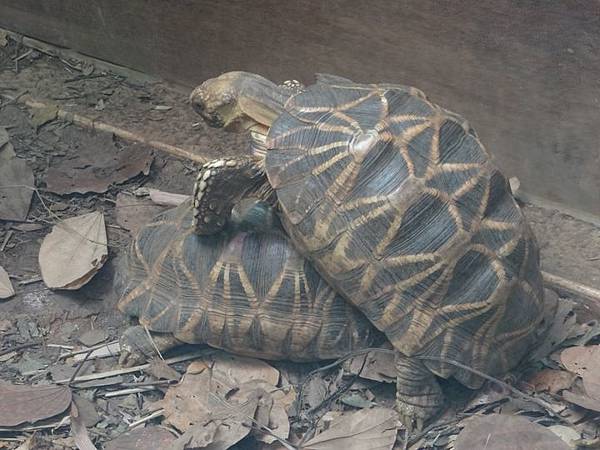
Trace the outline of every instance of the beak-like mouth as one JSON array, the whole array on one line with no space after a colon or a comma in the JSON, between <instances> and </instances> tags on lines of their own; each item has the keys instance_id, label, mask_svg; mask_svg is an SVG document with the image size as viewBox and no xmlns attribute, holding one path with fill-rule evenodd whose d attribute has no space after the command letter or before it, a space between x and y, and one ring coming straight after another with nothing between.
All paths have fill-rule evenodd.
<instances>
[{"instance_id":1,"label":"beak-like mouth","mask_svg":"<svg viewBox=\"0 0 600 450\"><path fill-rule=\"evenodd\" d=\"M217 128L224 128L225 124L223 120L218 113L202 113L200 114L203 119L210 127Z\"/></svg>"},{"instance_id":2,"label":"beak-like mouth","mask_svg":"<svg viewBox=\"0 0 600 450\"><path fill-rule=\"evenodd\" d=\"M203 103L192 99L191 104L194 111L201 116L205 123L211 127L218 128L223 128L225 124L223 119L218 113L214 111L210 111L206 110Z\"/></svg>"}]
</instances>

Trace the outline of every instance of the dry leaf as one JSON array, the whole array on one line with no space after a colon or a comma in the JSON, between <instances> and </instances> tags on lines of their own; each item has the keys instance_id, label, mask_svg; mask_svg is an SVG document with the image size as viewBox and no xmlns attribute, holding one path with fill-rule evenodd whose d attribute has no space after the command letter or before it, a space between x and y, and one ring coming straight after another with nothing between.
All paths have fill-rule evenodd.
<instances>
[{"instance_id":1,"label":"dry leaf","mask_svg":"<svg viewBox=\"0 0 600 450\"><path fill-rule=\"evenodd\" d=\"M24 160L16 157L11 143L7 143L0 147L0 220L11 220L22 221L26 219L28 213L35 184L33 172L29 167Z\"/></svg>"},{"instance_id":2,"label":"dry leaf","mask_svg":"<svg viewBox=\"0 0 600 450\"><path fill-rule=\"evenodd\" d=\"M214 374L231 380L238 385L254 380L262 380L271 385L276 386L279 380L279 371L262 360L234 355L223 352L216 352L206 357L202 361L209 367L211 367Z\"/></svg>"},{"instance_id":3,"label":"dry leaf","mask_svg":"<svg viewBox=\"0 0 600 450\"><path fill-rule=\"evenodd\" d=\"M57 194L80 193L94 192L99 193L106 192L112 184L121 183L141 173L145 175L149 173L153 158L152 152L142 144L135 143L123 148L118 148L113 141L112 134L108 133L87 134L83 135L74 127L68 127L63 132L62 138L67 143L71 142L77 146L77 152L73 158L65 158L53 159L44 177L47 189Z\"/></svg>"},{"instance_id":4,"label":"dry leaf","mask_svg":"<svg viewBox=\"0 0 600 450\"><path fill-rule=\"evenodd\" d=\"M287 439L290 432L290 427L288 415L285 408L281 403L275 402L270 410L269 419L267 426L271 430L273 434L280 438ZM269 444L278 441L275 437L267 433L256 432L256 439L262 442Z\"/></svg>"},{"instance_id":5,"label":"dry leaf","mask_svg":"<svg viewBox=\"0 0 600 450\"><path fill-rule=\"evenodd\" d=\"M50 385L39 385L35 386L25 385L14 385L0 382L0 426L5 427L14 427L26 423L34 423L41 420L53 417L64 412L68 407L71 402L71 392L69 388L64 386Z\"/></svg>"},{"instance_id":6,"label":"dry leaf","mask_svg":"<svg viewBox=\"0 0 600 450\"><path fill-rule=\"evenodd\" d=\"M568 402L589 410L593 411L600 412L600 401L588 395L583 395L574 393L570 391L562 391L562 397Z\"/></svg>"},{"instance_id":7,"label":"dry leaf","mask_svg":"<svg viewBox=\"0 0 600 450\"><path fill-rule=\"evenodd\" d=\"M165 211L164 207L156 205L151 199L138 197L125 193L118 193L116 200L116 211L117 215L116 219L118 224L125 229L131 231L134 235L144 225L148 223L161 212Z\"/></svg>"},{"instance_id":8,"label":"dry leaf","mask_svg":"<svg viewBox=\"0 0 600 450\"><path fill-rule=\"evenodd\" d=\"M571 450L569 446L559 437L551 431L540 425L535 424L523 417L497 414L492 414L485 416L476 416L466 422L466 426L459 434L454 444L455 450L471 450L475 449L498 450Z\"/></svg>"},{"instance_id":9,"label":"dry leaf","mask_svg":"<svg viewBox=\"0 0 600 450\"><path fill-rule=\"evenodd\" d=\"M148 189L148 194L150 198L156 205L167 206L178 206L183 203L191 197L188 195L179 194L166 192L155 189Z\"/></svg>"},{"instance_id":10,"label":"dry leaf","mask_svg":"<svg viewBox=\"0 0 600 450\"><path fill-rule=\"evenodd\" d=\"M80 450L97 450L97 449L91 440L81 416L75 403L72 403L71 406L70 416L71 422L71 433L73 437L77 447Z\"/></svg>"},{"instance_id":11,"label":"dry leaf","mask_svg":"<svg viewBox=\"0 0 600 450\"><path fill-rule=\"evenodd\" d=\"M265 392L261 397L255 417L256 421L268 427L275 436L266 432L261 432L255 429L254 434L257 440L267 443L271 443L277 441L276 436L280 438L287 439L289 435L290 429L288 414L288 409L290 405L295 399L295 392L292 387L286 392L282 389L274 386L262 380L252 380L239 386L237 391L232 394L230 398L241 403L246 402L252 392ZM269 404L265 406L267 400Z\"/></svg>"},{"instance_id":12,"label":"dry leaf","mask_svg":"<svg viewBox=\"0 0 600 450\"><path fill-rule=\"evenodd\" d=\"M374 408L361 410L340 416L333 421L328 429L311 439L302 446L303 450L375 450L392 449L395 443L397 430L396 425L398 418L395 411L385 408Z\"/></svg>"},{"instance_id":13,"label":"dry leaf","mask_svg":"<svg viewBox=\"0 0 600 450\"><path fill-rule=\"evenodd\" d=\"M104 341L108 338L108 334L105 330L97 329L93 329L84 333L78 337L78 341L87 347L91 347L96 345Z\"/></svg>"},{"instance_id":14,"label":"dry leaf","mask_svg":"<svg viewBox=\"0 0 600 450\"><path fill-rule=\"evenodd\" d=\"M178 385L170 387L158 405L164 409L165 422L171 424L184 433L173 445L173 449L186 448L226 449L245 437L250 431L250 426L253 419L267 423L278 429L277 435L282 437L290 431L285 408L282 403L275 407L274 398L268 393L276 390L274 383L278 382L279 372L261 361L229 355L219 352L211 357L191 364L182 380ZM280 417L282 410L285 417L285 423Z\"/></svg>"},{"instance_id":15,"label":"dry leaf","mask_svg":"<svg viewBox=\"0 0 600 450\"><path fill-rule=\"evenodd\" d=\"M9 277L7 273L1 265L0 268L0 299L6 299L12 297L15 293L11 282Z\"/></svg>"},{"instance_id":16,"label":"dry leaf","mask_svg":"<svg viewBox=\"0 0 600 450\"><path fill-rule=\"evenodd\" d=\"M310 380L305 386L304 391L303 402L309 406L310 408L314 408L320 405L327 397L329 391L329 387L327 383L321 377L317 376L313 376Z\"/></svg>"},{"instance_id":17,"label":"dry leaf","mask_svg":"<svg viewBox=\"0 0 600 450\"><path fill-rule=\"evenodd\" d=\"M64 220L53 227L52 232L45 237L42 243L39 254L39 261L42 277L46 285L52 289L78 289L89 281L103 265L108 255L107 240L104 218L103 214L99 212L94 212Z\"/></svg>"},{"instance_id":18,"label":"dry leaf","mask_svg":"<svg viewBox=\"0 0 600 450\"><path fill-rule=\"evenodd\" d=\"M570 372L562 370L544 369L535 373L528 381L529 384L533 385L536 392L542 392L546 391L555 394L565 389L569 389L572 385L576 378L576 375Z\"/></svg>"},{"instance_id":19,"label":"dry leaf","mask_svg":"<svg viewBox=\"0 0 600 450\"><path fill-rule=\"evenodd\" d=\"M353 374L358 374L362 378L382 382L391 383L395 383L397 371L395 366L394 355L390 353L370 352L368 354L352 358L347 364L346 369Z\"/></svg>"},{"instance_id":20,"label":"dry leaf","mask_svg":"<svg viewBox=\"0 0 600 450\"><path fill-rule=\"evenodd\" d=\"M544 358L561 345L571 334L577 327L576 316L573 310L574 302L563 299L558 299L557 310L555 315L551 322L551 325L545 337L540 344L530 355L527 359L530 361L536 362Z\"/></svg>"},{"instance_id":21,"label":"dry leaf","mask_svg":"<svg viewBox=\"0 0 600 450\"><path fill-rule=\"evenodd\" d=\"M29 232L33 231L37 231L45 228L45 225L34 223L21 223L19 224L13 224L12 223L11 228L18 231Z\"/></svg>"},{"instance_id":22,"label":"dry leaf","mask_svg":"<svg viewBox=\"0 0 600 450\"><path fill-rule=\"evenodd\" d=\"M600 401L600 344L595 346L579 347L571 347L562 351L560 357L561 363L569 370L581 376L585 390L588 395L596 400Z\"/></svg>"},{"instance_id":23,"label":"dry leaf","mask_svg":"<svg viewBox=\"0 0 600 450\"><path fill-rule=\"evenodd\" d=\"M37 129L47 123L56 119L58 114L58 105L50 105L42 108L35 108L32 115L31 122L33 126Z\"/></svg>"},{"instance_id":24,"label":"dry leaf","mask_svg":"<svg viewBox=\"0 0 600 450\"><path fill-rule=\"evenodd\" d=\"M200 373L193 373L187 372L179 384L168 389L163 399L157 403L165 410L165 421L184 432L196 424L203 424L209 421L214 414L224 408L224 402L219 400L225 398L226 394L236 387L233 380L220 376L216 376L209 370L205 370Z\"/></svg>"},{"instance_id":25,"label":"dry leaf","mask_svg":"<svg viewBox=\"0 0 600 450\"><path fill-rule=\"evenodd\" d=\"M144 428L139 428L121 435L119 437L104 444L104 450L163 450L168 448L172 448L173 443L175 440L175 436L164 428L156 426L151 426Z\"/></svg>"},{"instance_id":26,"label":"dry leaf","mask_svg":"<svg viewBox=\"0 0 600 450\"><path fill-rule=\"evenodd\" d=\"M150 361L150 367L144 370L159 380L179 380L181 376L179 372L178 372L167 364L161 359L154 359Z\"/></svg>"},{"instance_id":27,"label":"dry leaf","mask_svg":"<svg viewBox=\"0 0 600 450\"><path fill-rule=\"evenodd\" d=\"M159 403L164 409L165 421L171 424L185 433L173 444L172 449L202 448L214 450L224 450L245 437L250 431L251 420L254 416L258 405L259 398L256 394L243 403L239 403L229 397L226 401L224 396L232 389L228 386L231 380L220 380L212 376L210 369L197 374L187 374L179 385L169 388L164 399Z\"/></svg>"},{"instance_id":28,"label":"dry leaf","mask_svg":"<svg viewBox=\"0 0 600 450\"><path fill-rule=\"evenodd\" d=\"M574 429L563 425L554 425L547 428L550 430L562 439L566 443L571 447L575 447L574 442L581 438L581 434Z\"/></svg>"}]
</instances>

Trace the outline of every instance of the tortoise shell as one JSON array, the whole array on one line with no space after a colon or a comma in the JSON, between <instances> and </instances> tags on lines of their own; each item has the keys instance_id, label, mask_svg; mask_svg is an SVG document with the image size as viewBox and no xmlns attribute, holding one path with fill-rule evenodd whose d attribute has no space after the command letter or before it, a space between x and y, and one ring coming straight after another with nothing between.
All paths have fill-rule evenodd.
<instances>
[{"instance_id":1,"label":"tortoise shell","mask_svg":"<svg viewBox=\"0 0 600 450\"><path fill-rule=\"evenodd\" d=\"M132 242L122 275L122 297L117 307L123 312L136 318L151 331L172 334L182 342L208 345L235 353L269 359L312 360L336 358L356 349L369 347L378 333L362 314L340 297L294 249L277 227L264 231L229 229L215 236L198 236L193 231L191 202L187 202L162 214L141 229Z\"/></svg>"},{"instance_id":2,"label":"tortoise shell","mask_svg":"<svg viewBox=\"0 0 600 450\"><path fill-rule=\"evenodd\" d=\"M490 156L466 121L459 116L431 103L418 90L390 85L364 85L329 77L291 97L268 133L266 159L266 174L278 197L283 224L300 253L308 257L329 283L362 311L402 354L433 356L425 365L434 373L445 378L453 375L468 387L479 387L482 379L443 361L449 359L493 375L506 372L517 364L538 337L543 314L543 291L537 244L505 178L492 163Z\"/></svg>"}]
</instances>

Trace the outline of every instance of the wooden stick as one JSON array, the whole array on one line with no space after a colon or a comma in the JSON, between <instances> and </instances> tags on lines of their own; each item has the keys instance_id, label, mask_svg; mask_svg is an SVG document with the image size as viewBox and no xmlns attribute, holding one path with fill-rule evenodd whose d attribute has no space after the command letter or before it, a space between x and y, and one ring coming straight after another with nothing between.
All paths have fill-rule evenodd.
<instances>
[{"instance_id":1,"label":"wooden stick","mask_svg":"<svg viewBox=\"0 0 600 450\"><path fill-rule=\"evenodd\" d=\"M30 108L37 109L57 108L57 118L70 122L82 127L93 130L111 133L121 138L129 141L138 142L159 151L178 157L201 163L206 163L208 159L185 149L158 141L148 139L138 134L119 128L115 126L94 120L76 113L69 112L61 108L54 104L45 103L34 99L27 95L19 97L15 97L5 94L0 94L0 96L12 102L23 104Z\"/></svg>"},{"instance_id":2,"label":"wooden stick","mask_svg":"<svg viewBox=\"0 0 600 450\"><path fill-rule=\"evenodd\" d=\"M137 393L140 393L155 390L157 389L157 387L152 385L150 386L141 387L135 388L129 388L117 391L113 391L105 393L103 396L107 398L109 398L126 395Z\"/></svg>"},{"instance_id":3,"label":"wooden stick","mask_svg":"<svg viewBox=\"0 0 600 450\"><path fill-rule=\"evenodd\" d=\"M559 276L542 271L542 275L545 283L547 286L560 292L564 292L568 294L583 298L585 300L592 303L596 308L600 308L600 290L581 284Z\"/></svg>"},{"instance_id":4,"label":"wooden stick","mask_svg":"<svg viewBox=\"0 0 600 450\"><path fill-rule=\"evenodd\" d=\"M177 206L186 201L191 196L185 195L172 193L161 191L156 189L150 188L148 191L150 198L155 204L163 206Z\"/></svg>"},{"instance_id":5,"label":"wooden stick","mask_svg":"<svg viewBox=\"0 0 600 450\"><path fill-rule=\"evenodd\" d=\"M144 370L150 367L151 363L146 363L146 364L99 373L79 376L72 380L66 379L56 381L55 384L64 384L70 381L74 383L112 377L113 376L126 374ZM163 362L167 364L173 364L198 358L209 354L215 350L209 349L204 349L202 350L198 350L194 352L167 359Z\"/></svg>"}]
</instances>

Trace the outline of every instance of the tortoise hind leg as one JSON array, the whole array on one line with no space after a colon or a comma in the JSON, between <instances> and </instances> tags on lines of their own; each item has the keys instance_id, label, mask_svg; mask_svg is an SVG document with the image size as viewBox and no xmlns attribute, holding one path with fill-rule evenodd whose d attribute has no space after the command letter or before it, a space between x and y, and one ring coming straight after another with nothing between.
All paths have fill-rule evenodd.
<instances>
[{"instance_id":1,"label":"tortoise hind leg","mask_svg":"<svg viewBox=\"0 0 600 450\"><path fill-rule=\"evenodd\" d=\"M121 352L119 360L119 364L125 367L129 367L145 363L149 359L156 355L156 349L162 353L183 344L182 342L178 340L170 334L151 333L152 342L143 326L136 326L132 326L126 329L120 339L120 348Z\"/></svg>"},{"instance_id":2,"label":"tortoise hind leg","mask_svg":"<svg viewBox=\"0 0 600 450\"><path fill-rule=\"evenodd\" d=\"M255 156L244 156L242 157L217 159L204 164L200 170L194 188L194 226L197 233L203 235L213 234L222 230L230 219L233 206L243 198L254 194L261 199L267 200L272 193L266 177L263 165L265 159Z\"/></svg>"},{"instance_id":3,"label":"tortoise hind leg","mask_svg":"<svg viewBox=\"0 0 600 450\"><path fill-rule=\"evenodd\" d=\"M433 373L427 369L421 361L396 353L395 362L397 374L396 408L400 416L400 420L409 432L415 429L422 430L424 422L436 415L444 405L445 401L441 388Z\"/></svg>"}]
</instances>

